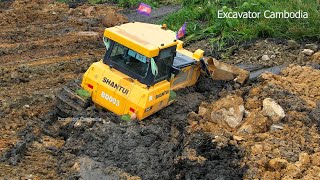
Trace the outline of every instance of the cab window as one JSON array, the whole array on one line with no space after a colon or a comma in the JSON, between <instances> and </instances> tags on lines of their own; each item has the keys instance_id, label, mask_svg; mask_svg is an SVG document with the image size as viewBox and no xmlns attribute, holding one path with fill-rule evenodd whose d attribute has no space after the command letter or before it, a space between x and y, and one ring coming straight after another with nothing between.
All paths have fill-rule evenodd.
<instances>
[{"instance_id":1,"label":"cab window","mask_svg":"<svg viewBox=\"0 0 320 180\"><path fill-rule=\"evenodd\" d=\"M169 48L161 50L159 55L157 59L156 58L156 63L158 67L158 73L156 77L155 75L155 81L158 82L165 79L168 79L170 74L171 67L173 63L174 55L173 51L174 53L175 48Z\"/></svg>"},{"instance_id":2,"label":"cab window","mask_svg":"<svg viewBox=\"0 0 320 180\"><path fill-rule=\"evenodd\" d=\"M111 52L110 58L111 62L112 62L132 73L137 75L143 78L147 76L150 59L145 56L138 53L128 48L117 43L115 43L113 48Z\"/></svg>"}]
</instances>

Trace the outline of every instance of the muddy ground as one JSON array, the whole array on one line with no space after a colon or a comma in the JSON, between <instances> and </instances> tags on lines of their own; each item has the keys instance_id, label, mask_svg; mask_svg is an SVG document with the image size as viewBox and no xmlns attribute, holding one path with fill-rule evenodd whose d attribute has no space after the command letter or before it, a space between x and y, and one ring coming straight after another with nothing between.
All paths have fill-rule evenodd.
<instances>
[{"instance_id":1,"label":"muddy ground","mask_svg":"<svg viewBox=\"0 0 320 180\"><path fill-rule=\"evenodd\" d=\"M97 5L93 7L85 4L72 9L68 5L52 1L22 0L0 2L1 27L0 32L0 104L0 147L1 151L0 176L4 179L138 179L248 179L312 178L318 179L320 166L319 131L320 72L316 68L303 66L319 64L320 56L315 55L311 56L302 53L307 43L295 44L291 42L270 40L258 40L242 46L229 58L222 60L234 64L252 64L264 66L285 65L294 64L277 75L268 74L239 88L231 82L214 82L202 75L196 86L179 91L177 100L174 104L151 116L142 122L124 122L111 113L91 107L74 118L63 119L58 117L55 110L55 96L58 90L71 80L80 79L91 63L99 60L104 55L104 47L101 40L103 28L138 18L128 11L128 18L116 12L120 9L105 5ZM246 112L238 126L233 128L212 118L212 112L228 109L235 98L245 108ZM263 102L265 98L272 98L282 107L286 115L283 119L275 122L262 112ZM170 12L180 7L172 7L159 11L159 15L145 21L154 22L163 17L164 12ZM190 46L191 50L198 48L208 49L206 43L201 42ZM266 60L262 55L267 55L271 60ZM74 121L78 119L86 121Z\"/></svg>"}]
</instances>

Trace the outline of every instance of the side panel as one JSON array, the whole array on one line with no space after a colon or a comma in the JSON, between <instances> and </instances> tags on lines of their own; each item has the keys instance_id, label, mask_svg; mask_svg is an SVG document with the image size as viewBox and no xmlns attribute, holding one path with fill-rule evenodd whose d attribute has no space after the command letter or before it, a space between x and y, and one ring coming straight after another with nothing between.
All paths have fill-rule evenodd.
<instances>
[{"instance_id":1,"label":"side panel","mask_svg":"<svg viewBox=\"0 0 320 180\"><path fill-rule=\"evenodd\" d=\"M126 106L127 99L130 93L130 91L133 85L130 81L126 80L128 77L114 69L111 68L100 61L92 64L87 73L85 73L82 84L82 87L90 92L91 92L92 100L94 103L98 104L107 109L115 113L115 114L122 115ZM90 89L88 84L94 84L94 88Z\"/></svg>"},{"instance_id":2,"label":"side panel","mask_svg":"<svg viewBox=\"0 0 320 180\"><path fill-rule=\"evenodd\" d=\"M89 92L90 92L92 100L93 99L94 99L96 94L95 92L97 91L99 84L99 80L103 78L102 77L104 73L105 69L102 68L97 65L99 63L93 63L86 72L83 77L81 87Z\"/></svg>"},{"instance_id":3,"label":"side panel","mask_svg":"<svg viewBox=\"0 0 320 180\"><path fill-rule=\"evenodd\" d=\"M81 86L86 90L90 92L92 97L93 102L109 110L118 115L130 115L136 114L138 119L141 120L160 110L168 105L169 98L170 92L170 82L165 80L154 85L148 88L146 85L142 84L138 81L133 79L118 71L109 67L101 61L92 64L85 74Z\"/></svg>"},{"instance_id":4,"label":"side panel","mask_svg":"<svg viewBox=\"0 0 320 180\"><path fill-rule=\"evenodd\" d=\"M204 51L199 49L197 50L193 53L183 48L183 42L179 40L178 39L177 52L178 52L192 59L197 62L196 64L192 65L182 68L180 73L176 76L172 78L171 79L170 81L172 90L175 90L183 88L194 85L197 81L200 75L201 71L200 63L200 59L203 57Z\"/></svg>"},{"instance_id":5,"label":"side panel","mask_svg":"<svg viewBox=\"0 0 320 180\"><path fill-rule=\"evenodd\" d=\"M125 110L125 114L127 114L131 115L134 113L136 113L138 119L141 120L147 117L165 107L168 105L169 98L170 84L167 80L160 82L153 86L149 88L145 86L140 84L140 83L135 85L132 89L132 93L128 98L128 106ZM132 112L132 109L134 109L134 112Z\"/></svg>"},{"instance_id":6,"label":"side panel","mask_svg":"<svg viewBox=\"0 0 320 180\"><path fill-rule=\"evenodd\" d=\"M171 89L174 90L180 89L183 88L194 85L197 81L200 75L200 66L196 64L197 65L193 65L183 68L182 70L178 75L171 79Z\"/></svg>"}]
</instances>

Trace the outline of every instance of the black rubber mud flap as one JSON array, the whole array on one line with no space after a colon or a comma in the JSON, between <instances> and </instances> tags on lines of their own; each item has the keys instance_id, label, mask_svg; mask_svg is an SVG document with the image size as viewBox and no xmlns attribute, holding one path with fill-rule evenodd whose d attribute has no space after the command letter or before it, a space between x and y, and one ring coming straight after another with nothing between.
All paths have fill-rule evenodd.
<instances>
[{"instance_id":1,"label":"black rubber mud flap","mask_svg":"<svg viewBox=\"0 0 320 180\"><path fill-rule=\"evenodd\" d=\"M211 76L209 71L208 68L208 67L206 63L202 57L200 60L201 68L204 72L205 70L206 75L210 77Z\"/></svg>"}]
</instances>

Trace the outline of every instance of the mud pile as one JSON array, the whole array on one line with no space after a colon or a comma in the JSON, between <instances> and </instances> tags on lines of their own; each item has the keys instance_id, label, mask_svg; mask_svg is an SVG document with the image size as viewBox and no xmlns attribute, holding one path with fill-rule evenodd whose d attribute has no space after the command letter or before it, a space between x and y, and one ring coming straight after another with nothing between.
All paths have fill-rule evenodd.
<instances>
[{"instance_id":1,"label":"mud pile","mask_svg":"<svg viewBox=\"0 0 320 180\"><path fill-rule=\"evenodd\" d=\"M236 147L231 145L223 149L216 149L217 144L211 141L212 137L202 132L191 134L186 134L185 128L187 124L186 120L188 112L197 110L200 103L206 98L204 94L211 94L214 98L218 98L216 92L233 85L219 82L214 83L211 81L210 85L211 89L206 91L200 85L182 90L178 92L177 102L141 122L123 122L117 117L108 112L100 111L86 111L89 112L80 116L85 117L102 118L93 125L84 124L79 126L77 121L68 123L67 128L60 127L60 134L66 132L66 142L62 150L61 161L73 168L76 165L83 166L83 158L88 159L95 162L96 168L106 176L115 176L106 169L118 168L132 176L136 176L143 179L176 179L193 178L198 179L211 178L241 178L243 174L243 169L239 168L239 161L242 154L240 150ZM81 168L72 172L64 170L66 176L75 176L84 177ZM208 79L201 77L204 79L202 83ZM70 156L79 158L69 158ZM122 177L118 173L117 177Z\"/></svg>"},{"instance_id":2,"label":"mud pile","mask_svg":"<svg viewBox=\"0 0 320 180\"><path fill-rule=\"evenodd\" d=\"M291 66L282 71L281 75L277 75L266 73L262 75L259 83L250 87L245 87L238 90L231 94L227 94L217 101L204 103L200 106L198 113L190 113L188 119L189 124L187 132L191 133L202 131L214 135L213 141L218 143L219 147L223 148L227 147L231 144L245 151L240 167L247 168L243 178L252 179L256 178L269 179L290 179L294 178L315 179L319 178L318 171L320 167L318 162L320 137L319 134L319 104L320 71L309 67Z\"/></svg>"},{"instance_id":3,"label":"mud pile","mask_svg":"<svg viewBox=\"0 0 320 180\"><path fill-rule=\"evenodd\" d=\"M6 179L28 178L57 179L62 177L58 171L57 151L64 142L63 137L52 137L43 134L44 129L44 122L49 120L48 115L54 108L55 92L69 80L81 77L90 64L98 60L103 56L105 49L101 39L103 30L102 19L106 14L112 14L120 19L115 24L127 19L119 14L114 7L100 5L94 7L89 15L84 12L91 6L85 5L74 8L70 8L65 4L54 1L24 0L15 1L0 1L0 27L0 100L0 160L0 176Z\"/></svg>"}]
</instances>

